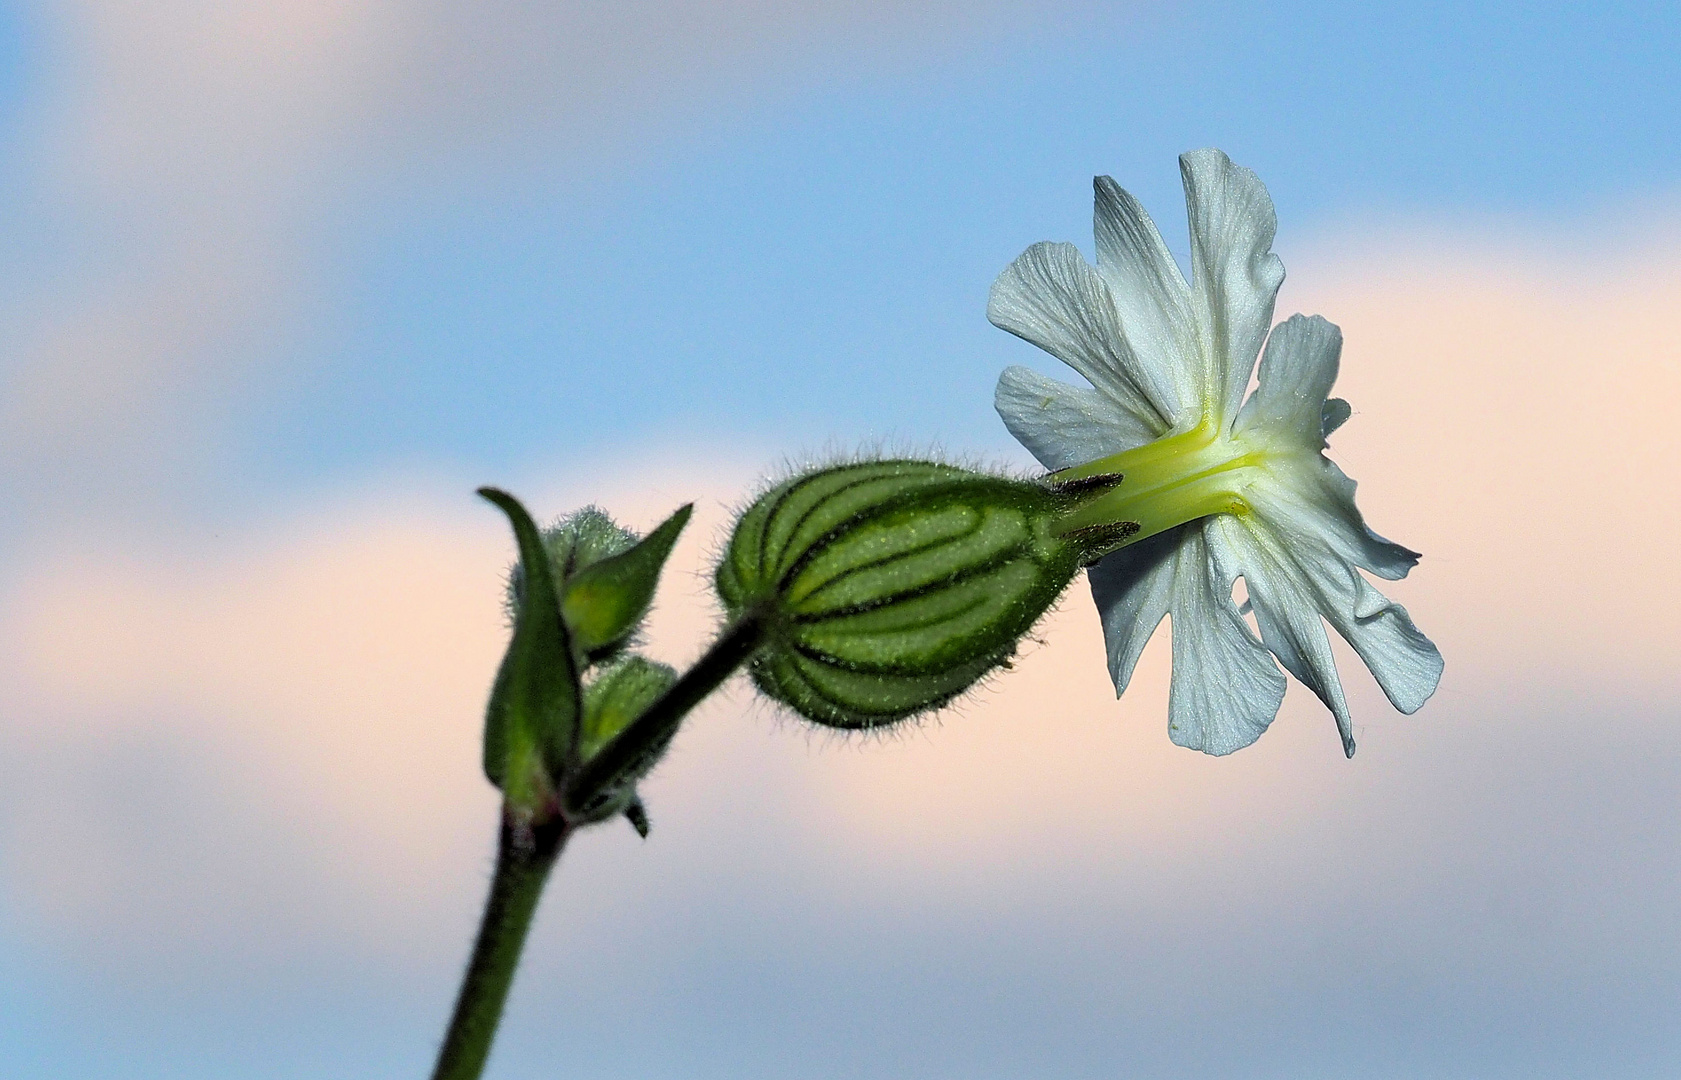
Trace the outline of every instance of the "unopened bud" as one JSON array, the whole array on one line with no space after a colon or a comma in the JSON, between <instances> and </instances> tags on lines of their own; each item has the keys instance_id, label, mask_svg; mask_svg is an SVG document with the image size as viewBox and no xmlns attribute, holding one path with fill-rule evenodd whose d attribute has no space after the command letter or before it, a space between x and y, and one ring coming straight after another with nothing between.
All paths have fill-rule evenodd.
<instances>
[{"instance_id":1,"label":"unopened bud","mask_svg":"<svg viewBox=\"0 0 1681 1080\"><path fill-rule=\"evenodd\" d=\"M670 667L633 654L605 667L583 691L584 706L579 749L580 763L587 764L596 754L675 683L677 673ZM662 740L648 746L635 763L618 781L590 798L577 812L577 821L597 821L627 812L640 833L646 834L647 820L638 800L635 785L656 764L669 745L675 729Z\"/></svg>"},{"instance_id":2,"label":"unopened bud","mask_svg":"<svg viewBox=\"0 0 1681 1080\"><path fill-rule=\"evenodd\" d=\"M682 507L644 539L623 528L597 507L590 506L565 517L540 532L562 614L580 665L609 659L633 641L653 597L660 572L691 513L692 504ZM526 572L523 559L509 575L508 608L516 620L526 592Z\"/></svg>"}]
</instances>

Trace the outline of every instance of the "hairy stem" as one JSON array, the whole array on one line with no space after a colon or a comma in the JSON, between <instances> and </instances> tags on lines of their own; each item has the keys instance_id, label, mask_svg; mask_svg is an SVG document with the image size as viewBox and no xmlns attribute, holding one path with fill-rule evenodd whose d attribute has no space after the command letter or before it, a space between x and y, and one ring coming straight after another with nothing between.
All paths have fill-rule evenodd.
<instances>
[{"instance_id":1,"label":"hairy stem","mask_svg":"<svg viewBox=\"0 0 1681 1080\"><path fill-rule=\"evenodd\" d=\"M647 755L666 745L686 714L723 683L764 643L771 615L768 609L748 608L723 633L704 656L642 714L585 763L565 785L566 805L575 811L634 772Z\"/></svg>"},{"instance_id":2,"label":"hairy stem","mask_svg":"<svg viewBox=\"0 0 1681 1080\"><path fill-rule=\"evenodd\" d=\"M529 928L548 876L572 830L558 816L553 824L524 827L505 816L500 832L497 864L477 939L432 1080L477 1080L484 1068Z\"/></svg>"}]
</instances>

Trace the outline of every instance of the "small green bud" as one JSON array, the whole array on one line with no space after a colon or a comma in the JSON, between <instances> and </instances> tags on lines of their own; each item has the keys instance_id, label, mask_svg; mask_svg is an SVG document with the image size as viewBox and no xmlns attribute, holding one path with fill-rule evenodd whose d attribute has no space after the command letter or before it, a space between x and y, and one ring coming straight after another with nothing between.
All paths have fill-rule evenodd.
<instances>
[{"instance_id":1,"label":"small green bud","mask_svg":"<svg viewBox=\"0 0 1681 1080\"><path fill-rule=\"evenodd\" d=\"M582 656L594 661L610 656L626 643L645 617L654 596L661 571L692 511L692 504L685 505L633 547L580 568L565 579L561 597L561 611L571 633L574 647Z\"/></svg>"},{"instance_id":2,"label":"small green bud","mask_svg":"<svg viewBox=\"0 0 1681 1080\"><path fill-rule=\"evenodd\" d=\"M610 659L631 643L652 601L661 571L692 511L692 504L682 507L642 541L595 506L583 508L540 532L577 663L581 667ZM516 619L524 598L526 575L523 556L509 577L508 610Z\"/></svg>"},{"instance_id":3,"label":"small green bud","mask_svg":"<svg viewBox=\"0 0 1681 1080\"><path fill-rule=\"evenodd\" d=\"M761 497L740 519L715 576L717 589L732 618L751 612L767 620L766 641L751 661L751 673L760 690L817 723L848 729L883 725L944 704L1012 656L1018 643L1064 590L1085 560L1081 539L1055 536L1055 524L1068 499L1048 487L928 462L897 460L829 467L792 478Z\"/></svg>"},{"instance_id":4,"label":"small green bud","mask_svg":"<svg viewBox=\"0 0 1681 1080\"><path fill-rule=\"evenodd\" d=\"M559 585L589 566L629 551L639 540L635 533L618 525L599 507L591 505L569 514L540 530L541 540L553 580ZM509 575L507 605L511 615L517 616L524 597L526 576L523 556Z\"/></svg>"},{"instance_id":5,"label":"small green bud","mask_svg":"<svg viewBox=\"0 0 1681 1080\"><path fill-rule=\"evenodd\" d=\"M585 690L580 758L586 762L669 689L677 678L675 669L633 654L604 668Z\"/></svg>"},{"instance_id":6,"label":"small green bud","mask_svg":"<svg viewBox=\"0 0 1681 1080\"><path fill-rule=\"evenodd\" d=\"M602 669L584 690L584 706L579 749L580 763L586 763L673 686L677 678L674 668L632 654ZM646 817L637 798L635 784L652 769L668 747L676 729L648 748L628 771L608 789L596 793L573 815L580 821L600 821L624 812L645 836Z\"/></svg>"}]
</instances>

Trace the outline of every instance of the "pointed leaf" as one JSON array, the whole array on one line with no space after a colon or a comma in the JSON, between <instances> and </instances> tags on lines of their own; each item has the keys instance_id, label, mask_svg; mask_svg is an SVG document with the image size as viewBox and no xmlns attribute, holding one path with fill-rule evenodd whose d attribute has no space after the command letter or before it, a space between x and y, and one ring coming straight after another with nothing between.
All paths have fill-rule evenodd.
<instances>
[{"instance_id":1,"label":"pointed leaf","mask_svg":"<svg viewBox=\"0 0 1681 1080\"><path fill-rule=\"evenodd\" d=\"M610 651L633 632L650 607L662 568L692 512L692 503L682 507L636 546L618 555L594 563L580 570L565 583L561 609L574 646L583 657L598 657Z\"/></svg>"},{"instance_id":2,"label":"pointed leaf","mask_svg":"<svg viewBox=\"0 0 1681 1080\"><path fill-rule=\"evenodd\" d=\"M538 529L523 506L514 497L494 488L481 488L478 493L504 511L511 522L519 550L524 596L516 617L512 638L495 681L487 711L483 762L487 776L513 801L537 797L532 777L517 774L539 764L547 770L549 782L557 782L573 757L579 733L580 692L567 631L560 614L552 572Z\"/></svg>"}]
</instances>

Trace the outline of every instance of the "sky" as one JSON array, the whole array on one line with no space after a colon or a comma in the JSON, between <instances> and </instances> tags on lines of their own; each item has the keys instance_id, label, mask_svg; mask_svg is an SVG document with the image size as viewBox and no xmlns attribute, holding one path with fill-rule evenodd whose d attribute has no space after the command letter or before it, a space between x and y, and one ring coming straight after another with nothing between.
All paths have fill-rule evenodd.
<instances>
[{"instance_id":1,"label":"sky","mask_svg":"<svg viewBox=\"0 0 1681 1080\"><path fill-rule=\"evenodd\" d=\"M1331 718L1300 685L1257 745L1217 760L1169 744L1165 630L1117 703L1088 594L1077 583L1013 670L935 719L873 739L815 733L737 686L696 713L647 787L652 836L609 825L574 842L543 904L488 1077L1331 1078L1666 1077L1681 1068L1681 582L1673 400L1681 393L1681 16L1664 5L1314 4L660 0L633 2L0 2L0 1076L24 1078L417 1077L430 1066L488 878L498 803L476 764L484 698L506 638L499 597L512 543L473 488L495 482L548 518L593 500L636 529L698 503L654 611L650 651L676 664L698 655L716 621L704 578L736 505L789 464L887 446L1029 468L990 406L1000 369L1060 365L984 319L992 278L1033 241L1091 242L1091 177L1109 174L1148 206L1179 259L1187 256L1176 155L1217 145L1268 183L1287 274L1277 314L1322 313L1346 334L1339 393L1355 410L1332 444L1376 530L1425 553L1411 578L1390 587L1447 657L1440 691L1415 717L1394 713L1348 648L1338 653L1361 751L1344 761Z\"/></svg>"}]
</instances>

